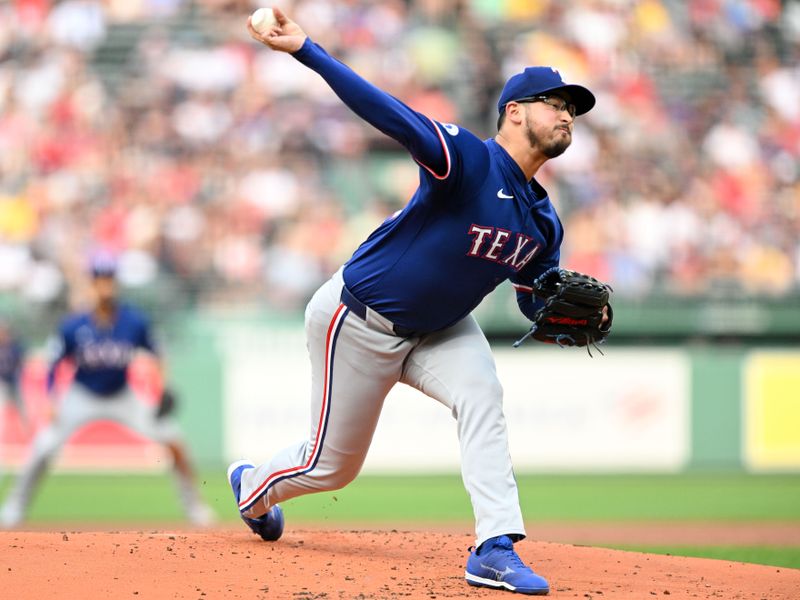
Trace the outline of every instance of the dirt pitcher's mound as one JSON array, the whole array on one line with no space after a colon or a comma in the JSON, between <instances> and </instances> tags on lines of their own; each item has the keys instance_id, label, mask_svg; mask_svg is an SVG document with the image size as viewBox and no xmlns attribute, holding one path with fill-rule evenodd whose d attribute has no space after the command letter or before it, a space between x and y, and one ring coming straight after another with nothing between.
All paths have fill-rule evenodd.
<instances>
[{"instance_id":1,"label":"dirt pitcher's mound","mask_svg":"<svg viewBox=\"0 0 800 600\"><path fill-rule=\"evenodd\" d=\"M507 598L504 592L468 587L462 576L471 537L466 535L412 532L295 530L287 533L278 543L267 543L241 529L203 533L169 532L0 532L0 591L3 598L101 600L124 598L213 600L220 599L282 599ZM653 598L692 599L795 600L800 597L800 570L700 559L651 555L561 544L524 541L516 546L519 554L551 582L551 597L636 600Z\"/></svg>"}]
</instances>

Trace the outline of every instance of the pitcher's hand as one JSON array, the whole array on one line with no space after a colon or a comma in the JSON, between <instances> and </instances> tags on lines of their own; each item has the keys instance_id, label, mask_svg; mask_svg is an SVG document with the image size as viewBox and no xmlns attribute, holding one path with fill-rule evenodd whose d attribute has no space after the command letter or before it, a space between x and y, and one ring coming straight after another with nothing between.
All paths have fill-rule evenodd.
<instances>
[{"instance_id":1,"label":"pitcher's hand","mask_svg":"<svg viewBox=\"0 0 800 600\"><path fill-rule=\"evenodd\" d=\"M260 33L253 28L250 17L248 17L247 27L251 37L274 50L283 52L292 53L297 51L301 48L307 37L305 33L296 23L291 20L278 8L272 8L276 19L276 24L271 27L270 30L264 33Z\"/></svg>"}]
</instances>

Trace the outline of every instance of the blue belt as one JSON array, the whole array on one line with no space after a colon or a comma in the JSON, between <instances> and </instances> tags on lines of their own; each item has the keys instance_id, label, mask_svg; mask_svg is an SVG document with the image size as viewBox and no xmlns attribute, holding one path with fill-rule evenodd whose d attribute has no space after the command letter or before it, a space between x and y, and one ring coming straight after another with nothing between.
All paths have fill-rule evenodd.
<instances>
[{"instance_id":1,"label":"blue belt","mask_svg":"<svg viewBox=\"0 0 800 600\"><path fill-rule=\"evenodd\" d=\"M356 315L366 322L367 315L367 306L359 300L350 292L346 286L342 286L341 302L351 310ZM417 337L421 334L410 329L394 324L392 326L394 334L404 338Z\"/></svg>"}]
</instances>

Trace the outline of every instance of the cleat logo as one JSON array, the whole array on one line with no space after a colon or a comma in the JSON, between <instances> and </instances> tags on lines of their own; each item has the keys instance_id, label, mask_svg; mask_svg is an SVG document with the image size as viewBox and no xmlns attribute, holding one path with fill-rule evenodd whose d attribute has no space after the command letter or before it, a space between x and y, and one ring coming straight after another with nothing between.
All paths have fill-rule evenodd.
<instances>
[{"instance_id":1,"label":"cleat logo","mask_svg":"<svg viewBox=\"0 0 800 600\"><path fill-rule=\"evenodd\" d=\"M501 581L508 575L516 572L508 566L506 566L504 571L502 571L481 563L481 567L491 572L494 576L497 581Z\"/></svg>"}]
</instances>

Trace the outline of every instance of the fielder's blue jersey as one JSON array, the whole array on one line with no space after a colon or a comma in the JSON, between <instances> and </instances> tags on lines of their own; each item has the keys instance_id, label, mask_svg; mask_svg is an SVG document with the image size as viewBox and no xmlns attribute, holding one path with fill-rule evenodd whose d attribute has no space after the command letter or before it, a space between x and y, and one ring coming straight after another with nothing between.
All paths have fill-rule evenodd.
<instances>
[{"instance_id":1,"label":"fielder's blue jersey","mask_svg":"<svg viewBox=\"0 0 800 600\"><path fill-rule=\"evenodd\" d=\"M127 385L127 369L137 349L141 348L156 354L148 320L142 313L130 305L118 304L112 324L100 327L91 313L82 313L66 318L60 326L58 345L50 371L49 380L51 384L57 364L64 359L70 359L76 367L74 380L98 395L108 396L120 391Z\"/></svg>"},{"instance_id":2,"label":"fielder's blue jersey","mask_svg":"<svg viewBox=\"0 0 800 600\"><path fill-rule=\"evenodd\" d=\"M420 165L420 185L406 207L382 223L356 251L344 267L344 282L354 296L396 324L418 332L430 332L448 327L466 316L498 285L509 278L516 287L519 307L530 318L538 306L531 294L531 283L545 270L558 265L563 228L545 190L533 179L528 181L520 167L494 139L484 141L459 126L435 122L363 80L308 39L294 57L319 73L354 112L405 146Z\"/></svg>"},{"instance_id":3,"label":"fielder's blue jersey","mask_svg":"<svg viewBox=\"0 0 800 600\"><path fill-rule=\"evenodd\" d=\"M22 367L24 353L24 349L21 343L16 339L9 339L6 343L0 344L0 380L4 381L13 388L16 388Z\"/></svg>"}]
</instances>

